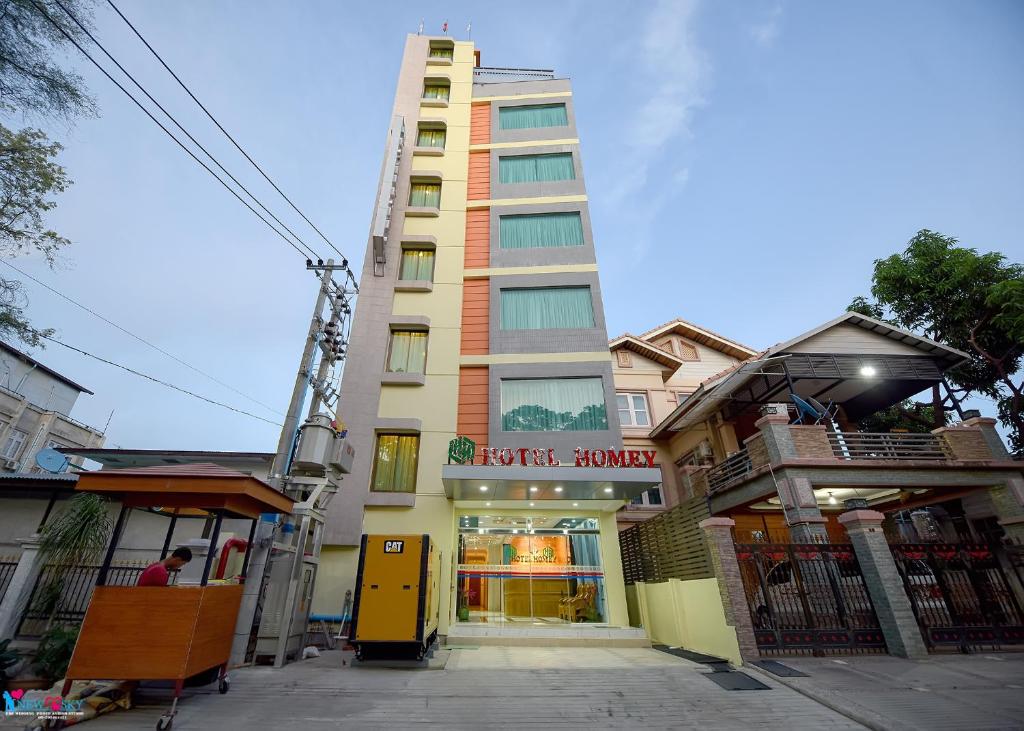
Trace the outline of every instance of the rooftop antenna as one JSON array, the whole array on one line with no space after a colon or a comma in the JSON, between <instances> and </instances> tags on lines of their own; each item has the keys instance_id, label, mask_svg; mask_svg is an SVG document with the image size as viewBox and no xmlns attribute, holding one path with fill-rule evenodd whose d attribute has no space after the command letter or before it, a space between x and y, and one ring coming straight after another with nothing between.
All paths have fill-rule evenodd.
<instances>
[{"instance_id":1,"label":"rooftop antenna","mask_svg":"<svg viewBox=\"0 0 1024 731\"><path fill-rule=\"evenodd\" d=\"M424 21L422 18L417 32L417 35L422 35L424 28Z\"/></svg>"}]
</instances>

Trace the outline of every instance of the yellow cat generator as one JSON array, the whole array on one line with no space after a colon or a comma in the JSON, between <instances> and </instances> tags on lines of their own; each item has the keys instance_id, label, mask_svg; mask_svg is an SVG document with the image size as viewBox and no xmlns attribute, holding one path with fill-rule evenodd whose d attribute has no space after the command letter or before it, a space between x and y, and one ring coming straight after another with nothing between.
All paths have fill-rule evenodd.
<instances>
[{"instance_id":1,"label":"yellow cat generator","mask_svg":"<svg viewBox=\"0 0 1024 731\"><path fill-rule=\"evenodd\" d=\"M438 588L440 557L428 535L367 535L362 536L349 642L355 649L357 659L386 658L413 658L421 660L437 636L439 609L439 593Z\"/></svg>"}]
</instances>

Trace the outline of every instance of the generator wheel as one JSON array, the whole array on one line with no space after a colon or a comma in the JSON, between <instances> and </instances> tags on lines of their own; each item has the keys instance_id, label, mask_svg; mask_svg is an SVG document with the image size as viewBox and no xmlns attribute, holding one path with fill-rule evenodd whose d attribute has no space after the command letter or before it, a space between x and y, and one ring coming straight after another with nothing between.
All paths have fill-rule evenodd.
<instances>
[{"instance_id":1,"label":"generator wheel","mask_svg":"<svg viewBox=\"0 0 1024 731\"><path fill-rule=\"evenodd\" d=\"M226 675L220 679L218 685L218 689L220 694L226 694L230 689L230 680Z\"/></svg>"},{"instance_id":2,"label":"generator wheel","mask_svg":"<svg viewBox=\"0 0 1024 731\"><path fill-rule=\"evenodd\" d=\"M173 721L173 717L165 714L157 721L156 727L157 731L167 731L172 728Z\"/></svg>"}]
</instances>

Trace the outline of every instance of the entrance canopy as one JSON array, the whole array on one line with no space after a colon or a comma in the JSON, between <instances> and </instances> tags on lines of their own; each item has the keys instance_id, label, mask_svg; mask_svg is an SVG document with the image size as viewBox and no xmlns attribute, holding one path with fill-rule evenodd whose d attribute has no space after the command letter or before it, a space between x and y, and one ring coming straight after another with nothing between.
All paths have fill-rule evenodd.
<instances>
[{"instance_id":1,"label":"entrance canopy","mask_svg":"<svg viewBox=\"0 0 1024 731\"><path fill-rule=\"evenodd\" d=\"M611 468L563 466L529 466L458 465L442 465L442 478L447 498L458 500L629 500L662 483L661 469L645 467Z\"/></svg>"}]
</instances>

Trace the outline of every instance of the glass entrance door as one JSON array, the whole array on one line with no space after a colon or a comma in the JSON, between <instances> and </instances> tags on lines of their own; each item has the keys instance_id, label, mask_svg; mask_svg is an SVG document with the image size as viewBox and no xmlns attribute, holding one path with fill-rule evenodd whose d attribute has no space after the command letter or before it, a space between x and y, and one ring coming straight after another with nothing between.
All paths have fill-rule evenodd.
<instances>
[{"instance_id":1,"label":"glass entrance door","mask_svg":"<svg viewBox=\"0 0 1024 731\"><path fill-rule=\"evenodd\" d=\"M599 549L597 519L551 514L529 517L503 515L459 516L458 590L457 621L499 624L556 624L605 621L603 569Z\"/></svg>"}]
</instances>

